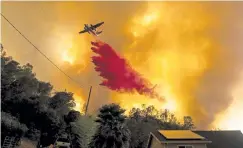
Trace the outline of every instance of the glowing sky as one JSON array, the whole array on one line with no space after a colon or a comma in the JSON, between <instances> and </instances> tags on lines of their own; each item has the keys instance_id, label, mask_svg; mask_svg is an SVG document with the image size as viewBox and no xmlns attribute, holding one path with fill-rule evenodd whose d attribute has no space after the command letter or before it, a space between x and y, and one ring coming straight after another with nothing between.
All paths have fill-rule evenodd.
<instances>
[{"instance_id":1,"label":"glowing sky","mask_svg":"<svg viewBox=\"0 0 243 148\"><path fill-rule=\"evenodd\" d=\"M75 93L75 97L80 108L87 97L89 86L93 86L90 111L95 110L103 104L111 102L116 102L128 109L134 106L138 107L142 104L154 105L158 108L168 108L173 111L179 116L184 115L191 115L200 128L213 127L229 129L243 129L243 116L239 114L243 112L243 95L242 91L243 83L242 73L243 65L243 50L242 46L243 30L243 2L238 2L2 2L2 13L39 48L58 65L79 82L81 87L69 80L45 59L10 26L2 19L2 42L8 54L12 56L22 64L29 62L33 65L38 78L52 83L57 91L66 89ZM88 35L77 35L85 23L96 23L104 20L105 24L101 28L104 32L99 38L108 43L127 59L134 68L153 83L158 85L157 89L168 101L164 103L137 94L131 95L112 92L98 85L101 81L93 67L91 60L90 42L93 38Z\"/></svg>"}]
</instances>

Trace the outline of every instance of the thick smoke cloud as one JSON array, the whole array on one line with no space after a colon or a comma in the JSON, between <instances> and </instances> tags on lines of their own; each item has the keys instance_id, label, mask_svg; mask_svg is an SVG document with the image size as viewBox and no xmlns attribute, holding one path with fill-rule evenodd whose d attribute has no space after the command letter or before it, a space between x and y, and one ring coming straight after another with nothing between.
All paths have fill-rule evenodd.
<instances>
[{"instance_id":1,"label":"thick smoke cloud","mask_svg":"<svg viewBox=\"0 0 243 148\"><path fill-rule=\"evenodd\" d=\"M216 6L218 3L215 2L208 6L208 13L214 14L215 19L217 16L217 26L212 27L210 35L217 44L218 48L215 55L212 58L214 59L210 65L210 69L206 70L201 79L197 89L194 94L196 98L200 104L203 112L204 112L204 119L196 119L200 121L199 127L203 128L207 128L216 118L220 113L226 114L224 113L229 107L233 101L239 102L233 96L234 87L238 84L239 79L243 69L243 45L242 41L243 37L243 3L231 3L227 2L220 4L220 6ZM217 122L216 125L210 125L213 127L218 127L221 125ZM241 118L241 122L243 122L243 117L238 117ZM227 125L230 126L234 125Z\"/></svg>"},{"instance_id":2,"label":"thick smoke cloud","mask_svg":"<svg viewBox=\"0 0 243 148\"><path fill-rule=\"evenodd\" d=\"M84 101L87 98L90 85L94 87L91 95L90 112L94 111L103 104L123 100L124 106L143 102L154 102L149 98L137 97L118 94L98 85L102 80L94 69L95 67L90 60L92 53L89 49L92 38L87 35L80 36L78 33L85 23L96 23L100 21L104 21L102 40L112 45L118 54L124 56L135 69L152 83L163 86L159 91L166 99L175 101L177 105L178 114L184 115L187 114L192 116L199 128L204 128L214 121L217 116L226 110L234 99L232 95L232 91L237 83L239 74L242 70L243 56L242 48L243 28L243 2L2 2L2 13L22 32L38 47L71 76L81 84L79 85L75 84L69 80L57 70L26 42L2 19L2 42L8 54L23 64L28 62L32 64L37 75L41 80L49 81L54 85L57 90L65 90L72 91L79 95ZM134 37L131 33L131 28L136 27L132 20L138 16L142 17L149 7L149 3L153 4L150 11L156 10L160 17L156 20L157 22L144 26L148 23L142 24L136 31L142 36ZM62 55L67 49L75 59L73 64L63 62ZM156 107L161 107L164 103L155 102ZM171 92L168 96L166 92ZM242 107L237 109L242 111Z\"/></svg>"}]
</instances>

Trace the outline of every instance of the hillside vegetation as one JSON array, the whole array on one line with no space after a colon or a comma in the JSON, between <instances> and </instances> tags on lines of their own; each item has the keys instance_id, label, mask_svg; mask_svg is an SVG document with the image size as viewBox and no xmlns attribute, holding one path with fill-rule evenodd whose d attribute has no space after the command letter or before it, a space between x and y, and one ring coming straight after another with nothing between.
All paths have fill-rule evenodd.
<instances>
[{"instance_id":1,"label":"hillside vegetation","mask_svg":"<svg viewBox=\"0 0 243 148\"><path fill-rule=\"evenodd\" d=\"M160 129L190 129L194 128L193 122L191 117L186 116L183 123L179 123L174 115L167 110L158 111L152 106L145 106L141 109L135 108L131 109L127 116L124 115L125 110L116 104L109 104L102 107L100 109L97 117L93 116L85 116L76 111L72 110L75 105L73 93L64 91L60 92L53 91L53 86L49 83L38 80L32 70L33 66L30 64L21 65L11 57L6 55L6 52L2 51L1 54L1 104L2 108L1 113L2 118L1 123L2 128L1 132L3 141L5 136L13 136L30 140L35 141L43 146L47 146L53 144L58 135L62 133L67 133L71 136L72 145L76 148L104 148L145 148L147 144L149 133L152 131Z\"/></svg>"}]
</instances>

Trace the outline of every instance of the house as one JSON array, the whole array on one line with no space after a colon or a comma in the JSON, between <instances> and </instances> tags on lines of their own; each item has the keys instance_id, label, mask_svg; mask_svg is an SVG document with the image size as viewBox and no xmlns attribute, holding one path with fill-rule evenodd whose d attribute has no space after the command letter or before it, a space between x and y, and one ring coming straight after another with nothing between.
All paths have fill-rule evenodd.
<instances>
[{"instance_id":1,"label":"house","mask_svg":"<svg viewBox=\"0 0 243 148\"><path fill-rule=\"evenodd\" d=\"M243 148L243 134L239 131L200 131L180 130L158 130L160 131L151 132L149 139L147 148Z\"/></svg>"},{"instance_id":2,"label":"house","mask_svg":"<svg viewBox=\"0 0 243 148\"><path fill-rule=\"evenodd\" d=\"M207 148L207 144L211 143L211 141L189 130L158 130L160 131L156 131L150 134L148 145L148 147L146 148Z\"/></svg>"}]
</instances>

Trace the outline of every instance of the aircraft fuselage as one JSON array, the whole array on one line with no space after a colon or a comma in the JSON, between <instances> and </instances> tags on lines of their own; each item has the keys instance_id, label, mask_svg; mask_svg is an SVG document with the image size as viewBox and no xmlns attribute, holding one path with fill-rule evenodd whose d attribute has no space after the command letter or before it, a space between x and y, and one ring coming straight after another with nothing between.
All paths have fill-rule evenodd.
<instances>
[{"instance_id":1,"label":"aircraft fuselage","mask_svg":"<svg viewBox=\"0 0 243 148\"><path fill-rule=\"evenodd\" d=\"M91 34L96 35L96 34L87 24L83 25L86 26L83 28L89 32L87 33L93 33Z\"/></svg>"}]
</instances>

